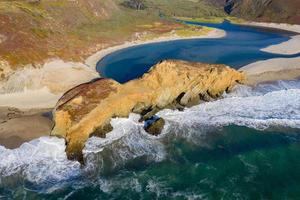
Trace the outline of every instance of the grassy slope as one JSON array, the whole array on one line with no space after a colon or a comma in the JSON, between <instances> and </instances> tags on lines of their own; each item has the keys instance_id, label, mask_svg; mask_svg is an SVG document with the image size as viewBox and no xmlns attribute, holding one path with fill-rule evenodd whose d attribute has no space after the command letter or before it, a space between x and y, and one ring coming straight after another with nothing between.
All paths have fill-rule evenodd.
<instances>
[{"instance_id":1,"label":"grassy slope","mask_svg":"<svg viewBox=\"0 0 300 200\"><path fill-rule=\"evenodd\" d=\"M147 9L142 11L138 11L122 7L120 4L123 0L78 0L74 1L64 0L41 0L41 3L32 4L28 3L24 0L0 0L0 60L8 61L11 66L15 68L29 64L42 63L45 59L57 57L67 60L81 61L89 55L98 50L110 46L121 43L127 40L134 40L137 33L146 32L152 36L156 34L164 34L174 29L182 29L184 25L176 23L170 18L192 19L196 21L219 22L223 20L226 16L223 11L222 4L223 0L146 0ZM244 4L240 4L233 13L237 16L245 16L249 19L257 19L267 21L300 22L300 0L272 0L276 3L271 4L258 15L255 9L255 2L260 0L238 0ZM227 18L236 22L236 18Z\"/></svg>"},{"instance_id":2,"label":"grassy slope","mask_svg":"<svg viewBox=\"0 0 300 200\"><path fill-rule=\"evenodd\" d=\"M197 17L216 16L225 16L225 15L222 8L217 7L207 2L210 2L206 0L148 0L147 3L148 7L154 9L152 10L160 11L166 15L168 16L179 17Z\"/></svg>"},{"instance_id":3,"label":"grassy slope","mask_svg":"<svg viewBox=\"0 0 300 200\"><path fill-rule=\"evenodd\" d=\"M58 57L66 60L81 61L87 56L100 49L129 40L134 39L136 32L148 32L152 34L156 34L165 33L174 29L181 28L185 25L175 23L174 21L166 20L171 16L184 16L197 17L209 15L220 15L222 12L202 1L196 2L189 0L147 0L147 9L143 11L138 11L125 8L119 5L122 0L79 0L75 1L61 0L42 0L41 3L28 3L23 0L0 0L0 34L5 36L6 40L0 44L0 60L5 60L9 62L12 67L16 67L23 66L30 63L40 63L49 58ZM167 17L164 19L160 18L162 15Z\"/></svg>"},{"instance_id":4,"label":"grassy slope","mask_svg":"<svg viewBox=\"0 0 300 200\"><path fill-rule=\"evenodd\" d=\"M293 24L300 24L300 0L273 0L265 3L269 1L255 0L233 0L235 4L234 8L231 14L235 16L242 17L251 20L262 21L281 22L285 22Z\"/></svg>"}]
</instances>

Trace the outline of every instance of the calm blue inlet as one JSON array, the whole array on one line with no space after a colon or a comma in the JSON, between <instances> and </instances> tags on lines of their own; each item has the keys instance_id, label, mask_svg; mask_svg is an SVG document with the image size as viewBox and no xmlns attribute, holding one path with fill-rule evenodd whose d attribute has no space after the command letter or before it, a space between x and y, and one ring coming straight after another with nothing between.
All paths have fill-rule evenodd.
<instances>
[{"instance_id":1,"label":"calm blue inlet","mask_svg":"<svg viewBox=\"0 0 300 200\"><path fill-rule=\"evenodd\" d=\"M227 33L226 37L214 39L199 39L181 40L142 45L128 48L117 51L105 57L97 63L97 70L103 78L111 78L121 83L123 83L135 78L139 77L149 70L149 68L158 62L165 59L180 59L184 60L211 63L226 64L237 69L243 66L256 61L280 57L295 57L300 55L300 54L289 56L264 52L260 51L262 48L283 42L288 40L292 33L275 31L270 29L265 29L231 24L230 22L226 21L221 24L195 23L185 22L189 24L209 26L225 30Z\"/></svg>"}]
</instances>

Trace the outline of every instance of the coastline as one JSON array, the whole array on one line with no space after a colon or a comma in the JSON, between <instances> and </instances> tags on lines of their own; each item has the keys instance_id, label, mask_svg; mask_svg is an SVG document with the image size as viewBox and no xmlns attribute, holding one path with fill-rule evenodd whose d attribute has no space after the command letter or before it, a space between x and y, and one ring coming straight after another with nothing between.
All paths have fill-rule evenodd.
<instances>
[{"instance_id":1,"label":"coastline","mask_svg":"<svg viewBox=\"0 0 300 200\"><path fill-rule=\"evenodd\" d=\"M27 90L22 92L18 92L5 94L0 94L0 110L19 110L17 115L13 114L14 117L10 117L12 112L4 112L0 117L1 125L0 123L0 128L6 132L0 139L2 141L10 147L14 147L22 143L30 140L39 136L49 135L52 125L51 118L44 116L45 112L49 112L54 106L63 93L62 88L55 86L52 91L48 88L43 87L39 89ZM81 81L87 81L99 76L96 72L96 64L106 56L116 51L127 48L140 45L163 42L178 40L183 40L205 38L218 38L227 36L225 30L214 29L206 35L190 37L180 37L176 36L168 37L162 37L147 41L139 41L127 42L123 44L104 49L97 52L86 59L85 64L81 63L70 63L59 60L52 62L50 74L53 74L57 68L53 68L54 65L63 66L72 73L76 73L77 75L72 76L77 82L70 81L71 84L80 85L76 77L79 75ZM282 61L274 60L260 61L246 66L240 69L245 71L252 79L252 84L267 81L271 81L281 79L288 79L295 78L295 72L300 75L300 66L296 66L294 65L288 69L281 67L292 61L286 59L278 58ZM55 83L64 84L65 79L59 79L59 81L53 82L55 78L50 79L46 78L46 83L49 84ZM275 69L277 70L271 70L274 63L282 64ZM59 77L68 76L62 68ZM18 138L16 143L11 144L10 142L12 138ZM88 77L82 77L82 72L88 74ZM46 70L42 77L50 72ZM52 92L54 88L57 92L56 93ZM50 63L50 61L44 64L44 66ZM20 124L15 128L14 129L15 124ZM285 76L279 75L284 72ZM35 110L33 115L31 109ZM300 59L295 61L300 63ZM44 69L43 65L40 69ZM83 70L85 67L87 71Z\"/></svg>"},{"instance_id":2,"label":"coastline","mask_svg":"<svg viewBox=\"0 0 300 200\"><path fill-rule=\"evenodd\" d=\"M156 43L173 41L180 40L199 39L208 38L221 38L226 36L226 32L223 30L213 28L209 33L205 35L201 35L197 36L187 37L175 36L175 35L167 37L159 37L152 40L148 40L144 41L139 40L130 42L126 42L120 45L110 47L99 51L88 57L85 61L85 65L86 65L96 70L96 66L98 62L106 56L119 50L141 45L150 44Z\"/></svg>"}]
</instances>

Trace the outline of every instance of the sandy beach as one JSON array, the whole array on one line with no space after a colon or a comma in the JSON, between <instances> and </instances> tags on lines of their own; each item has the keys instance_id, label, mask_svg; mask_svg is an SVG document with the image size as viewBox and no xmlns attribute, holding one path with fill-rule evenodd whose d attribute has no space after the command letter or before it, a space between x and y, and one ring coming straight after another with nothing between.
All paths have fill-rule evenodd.
<instances>
[{"instance_id":1,"label":"sandy beach","mask_svg":"<svg viewBox=\"0 0 300 200\"><path fill-rule=\"evenodd\" d=\"M0 145L4 146L7 148L14 148L18 147L23 143L42 136L49 135L53 125L50 112L52 111L48 109L38 109L24 110L22 111L18 109L14 108L4 107L0 107Z\"/></svg>"},{"instance_id":2,"label":"sandy beach","mask_svg":"<svg viewBox=\"0 0 300 200\"><path fill-rule=\"evenodd\" d=\"M258 22L244 22L243 25L253 26L265 28L271 28L275 29L288 31L300 34L300 25L296 25L283 23L274 23Z\"/></svg>"},{"instance_id":3,"label":"sandy beach","mask_svg":"<svg viewBox=\"0 0 300 200\"><path fill-rule=\"evenodd\" d=\"M273 45L270 46L262 49L261 50L265 52L273 53L278 54L291 55L300 53L300 35L295 35L297 36L292 36L291 39L285 42L279 44Z\"/></svg>"},{"instance_id":4,"label":"sandy beach","mask_svg":"<svg viewBox=\"0 0 300 200\"><path fill-rule=\"evenodd\" d=\"M295 57L297 58L278 58L255 62L245 66L239 69L240 71L244 71L247 75L247 79L246 84L250 85L254 85L259 83L280 80L288 80L295 79L300 77L300 57Z\"/></svg>"},{"instance_id":5,"label":"sandy beach","mask_svg":"<svg viewBox=\"0 0 300 200\"><path fill-rule=\"evenodd\" d=\"M253 85L263 82L266 82L280 80L288 80L298 78L300 77L300 56L295 58L278 58L255 62L241 68L240 70L245 72L247 75L247 80L246 84ZM242 24L247 25L266 28L271 28L288 31L295 33L288 41L282 43L269 46L261 49L261 51L278 54L291 55L300 53L300 25L295 25L280 23L273 23L248 22Z\"/></svg>"},{"instance_id":6,"label":"sandy beach","mask_svg":"<svg viewBox=\"0 0 300 200\"><path fill-rule=\"evenodd\" d=\"M66 62L56 59L48 62L41 67L37 68L29 67L13 72L5 82L0 83L0 107L15 107L21 109L44 108L53 108L57 101L64 92L80 84L99 77L99 74L94 70L81 63Z\"/></svg>"}]
</instances>

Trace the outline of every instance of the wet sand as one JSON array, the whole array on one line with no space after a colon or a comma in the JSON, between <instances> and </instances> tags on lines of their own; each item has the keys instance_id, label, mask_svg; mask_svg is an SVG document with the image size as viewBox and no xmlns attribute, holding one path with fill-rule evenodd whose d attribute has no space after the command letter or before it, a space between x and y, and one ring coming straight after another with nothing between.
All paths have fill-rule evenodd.
<instances>
[{"instance_id":1,"label":"wet sand","mask_svg":"<svg viewBox=\"0 0 300 200\"><path fill-rule=\"evenodd\" d=\"M27 142L39 137L49 135L53 125L51 113L51 109L42 109L26 110L22 111L18 109L14 108L4 107L0 107L0 145L4 146L4 147L13 149L18 147L25 142Z\"/></svg>"},{"instance_id":2,"label":"wet sand","mask_svg":"<svg viewBox=\"0 0 300 200\"><path fill-rule=\"evenodd\" d=\"M261 61L255 62L241 68L238 70L246 72L247 77L246 84L251 85L255 85L259 83L280 80L290 80L295 79L300 77L300 57L295 57L297 58L278 58Z\"/></svg>"}]
</instances>

